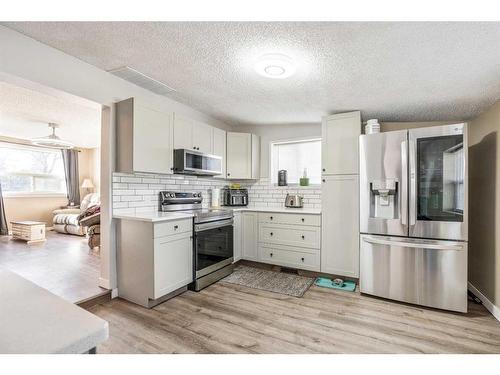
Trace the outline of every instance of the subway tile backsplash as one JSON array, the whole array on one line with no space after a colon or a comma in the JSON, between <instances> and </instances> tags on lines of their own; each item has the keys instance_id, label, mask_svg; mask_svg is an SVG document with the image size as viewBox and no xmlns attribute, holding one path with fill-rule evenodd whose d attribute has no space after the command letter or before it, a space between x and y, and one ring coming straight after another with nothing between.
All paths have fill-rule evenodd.
<instances>
[{"instance_id":1,"label":"subway tile backsplash","mask_svg":"<svg viewBox=\"0 0 500 375\"><path fill-rule=\"evenodd\" d=\"M203 198L203 208L209 208L211 199L211 188L221 188L235 181L229 181L221 179L183 175L163 175L140 173L133 174L113 173L113 210L115 214L154 211L158 210L158 192L163 190L182 191L201 191ZM263 178L257 181L238 181L243 187L248 189L249 195L249 207L256 206L263 207L280 207L284 205L285 197L287 193L304 195L304 208L321 208L321 186L315 186L304 187L296 186L281 187L270 183L268 178Z\"/></svg>"}]
</instances>

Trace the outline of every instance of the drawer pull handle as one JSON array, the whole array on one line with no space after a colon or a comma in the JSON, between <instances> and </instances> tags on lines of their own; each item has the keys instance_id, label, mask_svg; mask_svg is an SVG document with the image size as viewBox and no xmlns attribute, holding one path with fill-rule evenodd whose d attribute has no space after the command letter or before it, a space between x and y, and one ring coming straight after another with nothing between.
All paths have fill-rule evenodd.
<instances>
[{"instance_id":1,"label":"drawer pull handle","mask_svg":"<svg viewBox=\"0 0 500 375\"><path fill-rule=\"evenodd\" d=\"M305 236L303 234L301 237L303 238L301 239L305 239Z\"/></svg>"},{"instance_id":2,"label":"drawer pull handle","mask_svg":"<svg viewBox=\"0 0 500 375\"><path fill-rule=\"evenodd\" d=\"M303 257L301 258L302 262L304 262L304 258Z\"/></svg>"},{"instance_id":3,"label":"drawer pull handle","mask_svg":"<svg viewBox=\"0 0 500 375\"><path fill-rule=\"evenodd\" d=\"M273 236L273 232L270 232L270 236Z\"/></svg>"},{"instance_id":4,"label":"drawer pull handle","mask_svg":"<svg viewBox=\"0 0 500 375\"><path fill-rule=\"evenodd\" d=\"M270 253L270 257L273 257L273 253Z\"/></svg>"},{"instance_id":5,"label":"drawer pull handle","mask_svg":"<svg viewBox=\"0 0 500 375\"><path fill-rule=\"evenodd\" d=\"M177 230L178 229L178 225L174 225L174 230Z\"/></svg>"}]
</instances>

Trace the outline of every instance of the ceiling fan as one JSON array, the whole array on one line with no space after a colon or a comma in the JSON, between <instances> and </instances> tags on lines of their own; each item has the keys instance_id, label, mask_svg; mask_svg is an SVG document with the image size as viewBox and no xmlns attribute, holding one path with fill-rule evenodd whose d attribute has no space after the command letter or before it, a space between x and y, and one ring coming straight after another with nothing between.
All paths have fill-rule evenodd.
<instances>
[{"instance_id":1,"label":"ceiling fan","mask_svg":"<svg viewBox=\"0 0 500 375\"><path fill-rule=\"evenodd\" d=\"M40 137L31 139L32 144L45 147L59 149L70 149L74 148L74 144L68 141L61 140L55 133L56 129L60 125L53 123L48 123L48 127L52 129L52 134L45 137Z\"/></svg>"}]
</instances>

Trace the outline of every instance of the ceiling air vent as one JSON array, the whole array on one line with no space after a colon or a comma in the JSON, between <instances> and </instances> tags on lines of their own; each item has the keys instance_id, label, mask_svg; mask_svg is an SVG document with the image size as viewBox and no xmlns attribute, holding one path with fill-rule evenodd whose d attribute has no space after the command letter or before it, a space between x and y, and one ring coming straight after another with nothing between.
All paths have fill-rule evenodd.
<instances>
[{"instance_id":1,"label":"ceiling air vent","mask_svg":"<svg viewBox=\"0 0 500 375\"><path fill-rule=\"evenodd\" d=\"M112 74L130 82L136 85L160 95L168 95L176 90L165 84L133 69L129 67L126 66L107 71Z\"/></svg>"}]
</instances>

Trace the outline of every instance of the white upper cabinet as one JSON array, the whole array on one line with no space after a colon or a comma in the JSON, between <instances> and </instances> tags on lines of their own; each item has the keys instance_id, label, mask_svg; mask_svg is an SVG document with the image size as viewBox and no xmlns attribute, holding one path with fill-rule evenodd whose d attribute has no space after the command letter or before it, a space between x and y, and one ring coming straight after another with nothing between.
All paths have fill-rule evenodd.
<instances>
[{"instance_id":1,"label":"white upper cabinet","mask_svg":"<svg viewBox=\"0 0 500 375\"><path fill-rule=\"evenodd\" d=\"M173 131L174 135L174 149L194 149L193 138L193 121L190 119L181 116L176 113L174 115Z\"/></svg>"},{"instance_id":2,"label":"white upper cabinet","mask_svg":"<svg viewBox=\"0 0 500 375\"><path fill-rule=\"evenodd\" d=\"M150 109L140 104L133 98L129 98L116 104L117 161L117 171L129 173L136 172L145 172L167 174L172 173L173 159L173 143L172 120L172 113L165 113Z\"/></svg>"},{"instance_id":3,"label":"white upper cabinet","mask_svg":"<svg viewBox=\"0 0 500 375\"><path fill-rule=\"evenodd\" d=\"M213 155L222 157L222 174L214 177L220 177L225 178L226 174L226 131L217 128L213 128L212 151Z\"/></svg>"},{"instance_id":4,"label":"white upper cabinet","mask_svg":"<svg viewBox=\"0 0 500 375\"><path fill-rule=\"evenodd\" d=\"M326 175L339 174L358 174L359 135L361 134L361 118L359 110L354 112L344 113L324 117L322 123L322 173Z\"/></svg>"},{"instance_id":5,"label":"white upper cabinet","mask_svg":"<svg viewBox=\"0 0 500 375\"><path fill-rule=\"evenodd\" d=\"M196 121L175 113L174 116L173 132L174 142L174 149L187 149L196 150L210 154L212 153L212 133L213 127Z\"/></svg>"},{"instance_id":6,"label":"white upper cabinet","mask_svg":"<svg viewBox=\"0 0 500 375\"><path fill-rule=\"evenodd\" d=\"M260 150L260 140L258 136L248 133L243 133L227 132L227 159L226 163L227 167L227 179L259 179Z\"/></svg>"}]
</instances>

